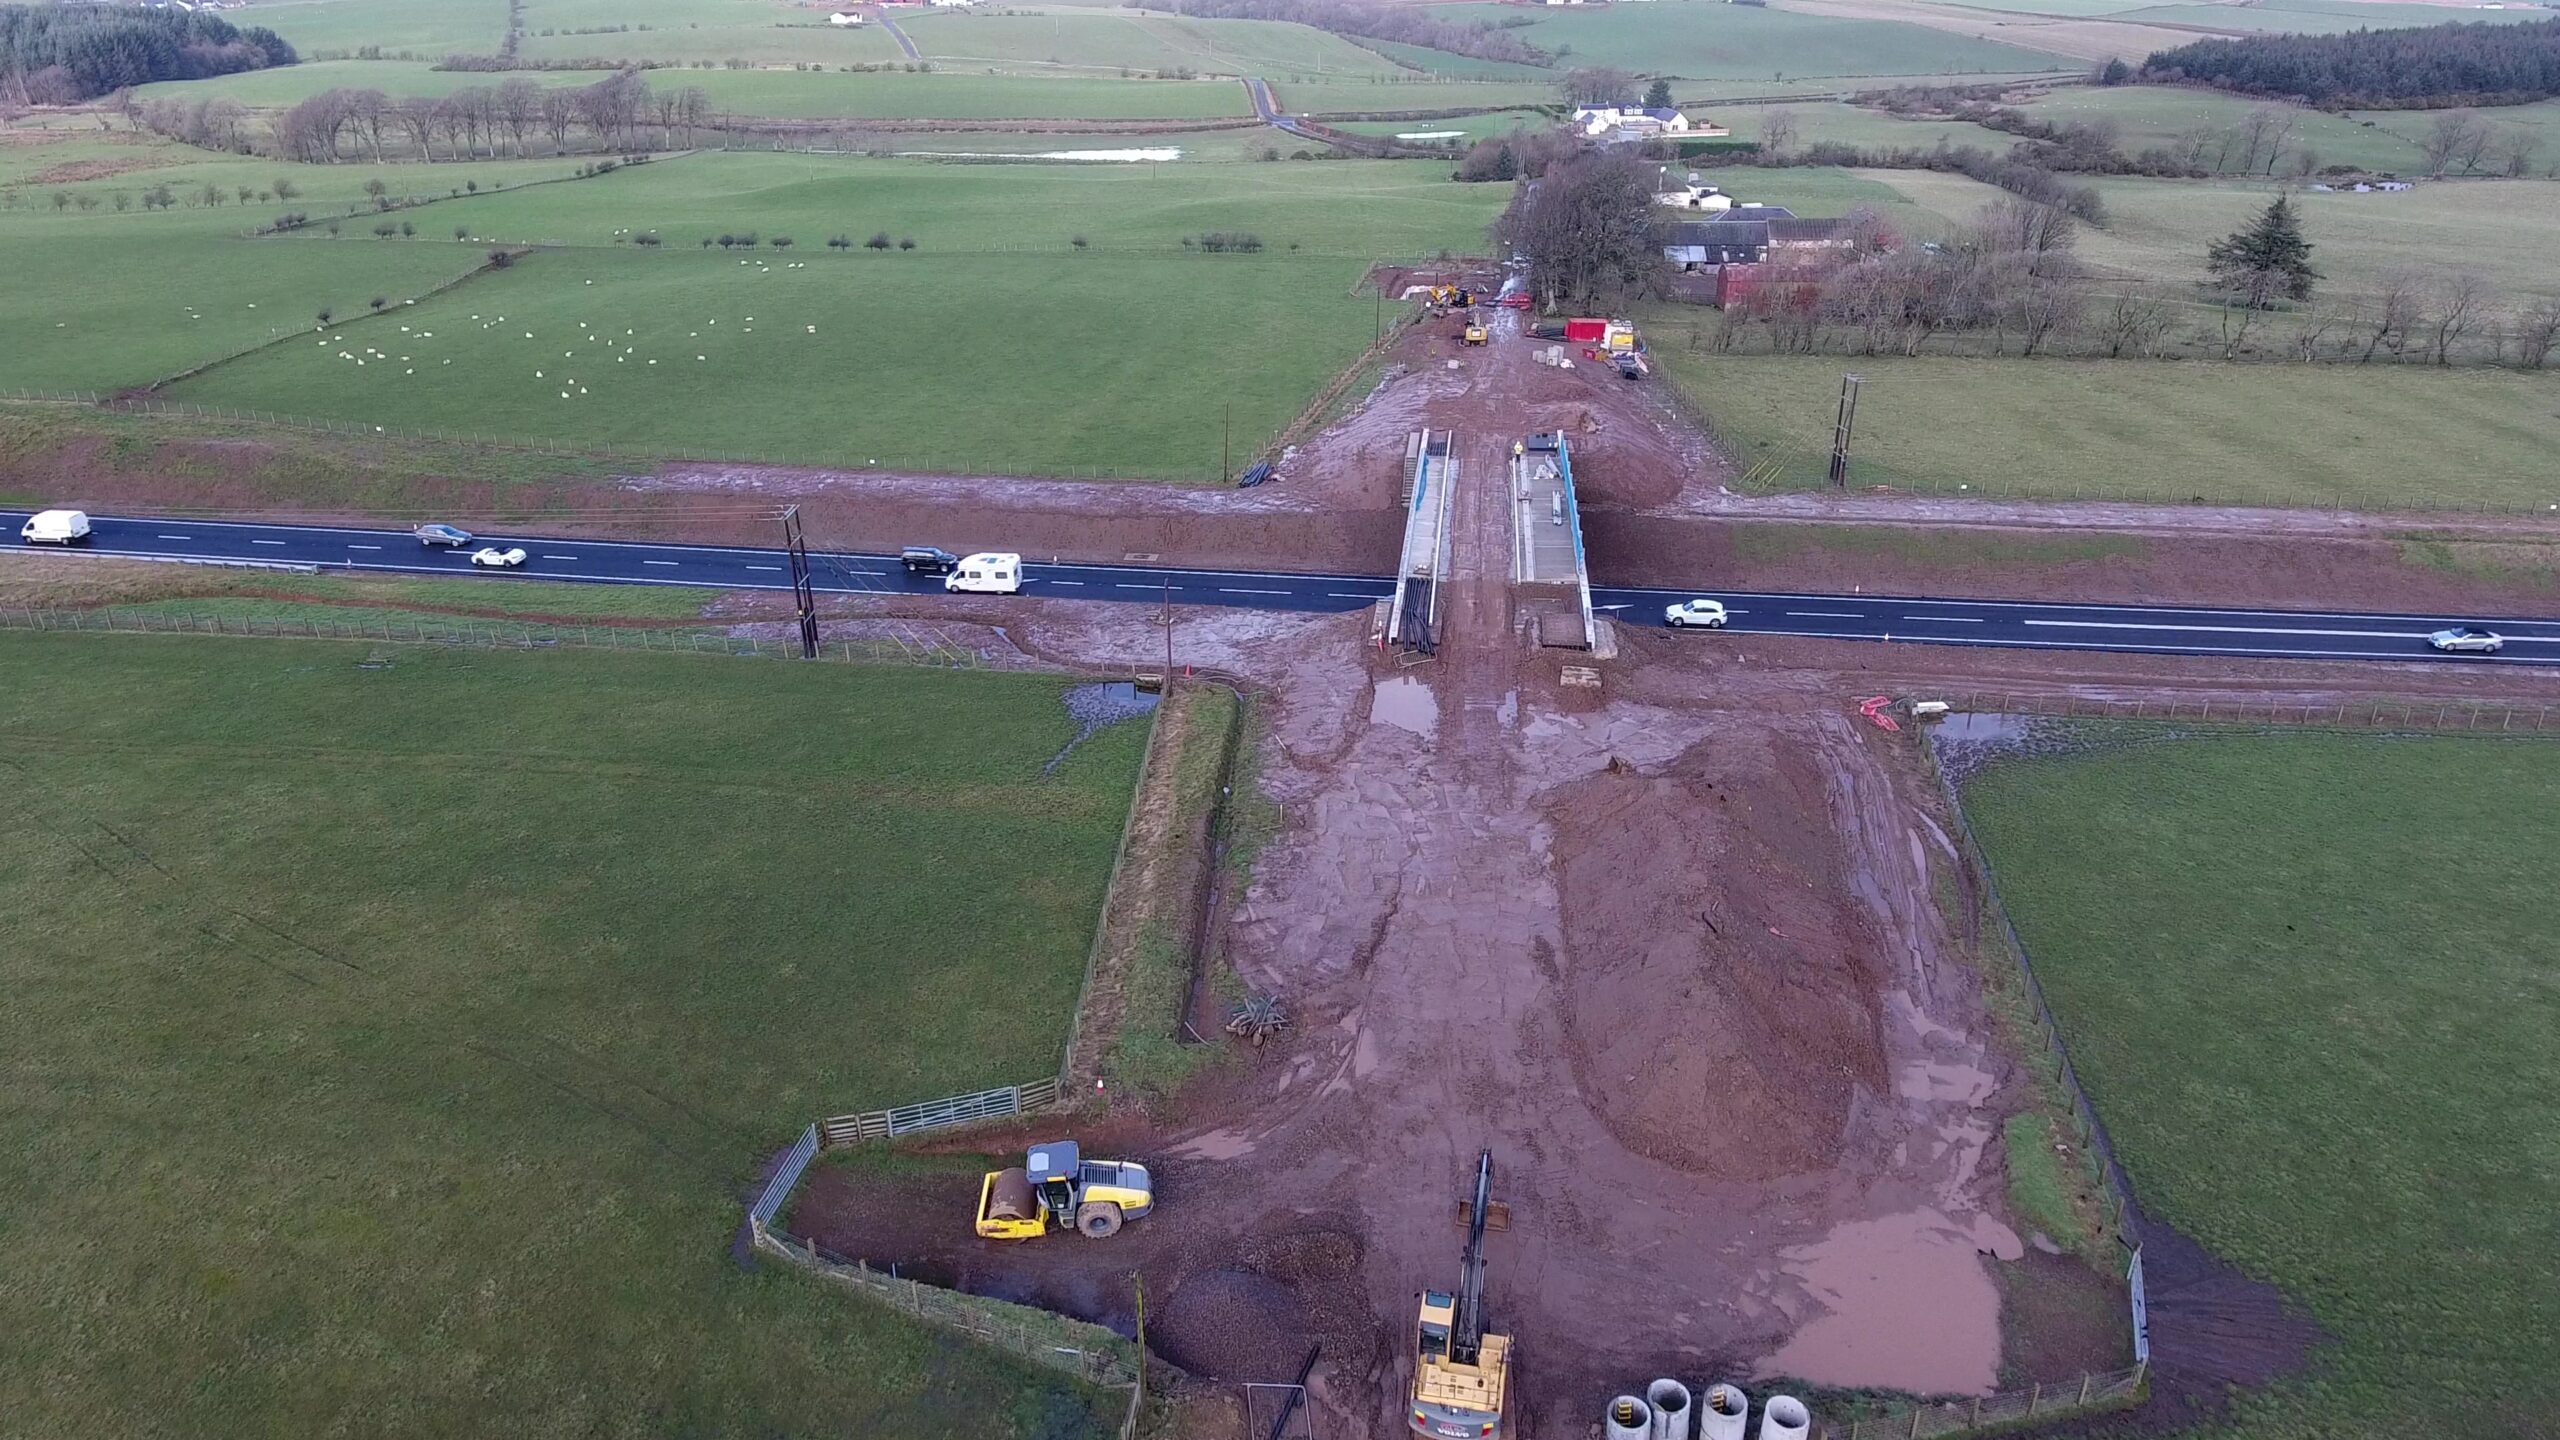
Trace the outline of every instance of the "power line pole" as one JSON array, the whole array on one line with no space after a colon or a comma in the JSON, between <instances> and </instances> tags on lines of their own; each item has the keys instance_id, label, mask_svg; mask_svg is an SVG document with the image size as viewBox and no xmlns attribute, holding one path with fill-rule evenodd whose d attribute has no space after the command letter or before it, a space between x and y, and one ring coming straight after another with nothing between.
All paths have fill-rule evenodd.
<instances>
[{"instance_id":1,"label":"power line pole","mask_svg":"<svg viewBox=\"0 0 2560 1440\"><path fill-rule=\"evenodd\" d=\"M819 645L819 628L814 606L814 587L799 510L796 504L784 508L782 518L796 604L803 657L813 659L817 657Z\"/></svg>"},{"instance_id":2,"label":"power line pole","mask_svg":"<svg viewBox=\"0 0 2560 1440\"><path fill-rule=\"evenodd\" d=\"M1829 487L1836 491L1846 491L1855 411L1862 377L1855 374L1844 374L1836 421L1828 478Z\"/></svg>"},{"instance_id":3,"label":"power line pole","mask_svg":"<svg viewBox=\"0 0 2560 1440\"><path fill-rule=\"evenodd\" d=\"M1221 485L1228 484L1231 479L1232 401L1224 406L1225 419L1222 435Z\"/></svg>"}]
</instances>

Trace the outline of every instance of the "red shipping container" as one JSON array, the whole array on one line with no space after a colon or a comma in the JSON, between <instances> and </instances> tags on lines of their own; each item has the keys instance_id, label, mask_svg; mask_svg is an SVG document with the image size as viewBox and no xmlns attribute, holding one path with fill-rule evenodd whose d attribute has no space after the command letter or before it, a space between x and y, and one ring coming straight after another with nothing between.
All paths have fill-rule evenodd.
<instances>
[{"instance_id":1,"label":"red shipping container","mask_svg":"<svg viewBox=\"0 0 2560 1440\"><path fill-rule=\"evenodd\" d=\"M1569 343L1599 342L1604 341L1608 322L1600 318L1569 318L1566 322L1565 338Z\"/></svg>"},{"instance_id":2,"label":"red shipping container","mask_svg":"<svg viewBox=\"0 0 2560 1440\"><path fill-rule=\"evenodd\" d=\"M1756 278L1756 266L1728 263L1719 267L1716 279L1716 305L1720 308L1727 307L1755 286Z\"/></svg>"}]
</instances>

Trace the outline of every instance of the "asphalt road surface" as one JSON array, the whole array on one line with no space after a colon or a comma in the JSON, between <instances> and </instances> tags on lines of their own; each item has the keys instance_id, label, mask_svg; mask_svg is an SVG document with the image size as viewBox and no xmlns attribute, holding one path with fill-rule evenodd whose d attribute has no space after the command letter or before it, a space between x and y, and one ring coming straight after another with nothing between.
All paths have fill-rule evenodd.
<instances>
[{"instance_id":1,"label":"asphalt road surface","mask_svg":"<svg viewBox=\"0 0 2560 1440\"><path fill-rule=\"evenodd\" d=\"M2468 616L2110 605L1594 587L1595 610L1621 617L1629 624L1660 625L1666 604L1696 596L1724 602L1732 632L1989 647L2300 659L2438 660L2473 664L2560 664L2560 620ZM2495 655L2441 654L2427 644L2431 632L2462 625L2483 625L2505 638L2505 650Z\"/></svg>"},{"instance_id":2,"label":"asphalt road surface","mask_svg":"<svg viewBox=\"0 0 2560 1440\"><path fill-rule=\"evenodd\" d=\"M1666 603L1703 595L1728 606L1730 632L1991 647L2297 659L2432 660L2457 664L2560 665L2560 619L2116 605L1594 587L1595 609L1634 626L1658 626ZM88 554L316 566L326 570L774 590L791 588L787 558L780 550L484 535L481 542L525 548L528 563L508 572L473 568L465 551L425 548L407 531L94 516ZM1026 562L1024 595L1048 598L1175 603L1314 613L1350 612L1392 595L1391 578ZM937 593L939 577L907 575L894 556L812 551L813 582L826 593ZM2498 655L2442 655L2427 646L2429 632L2462 624L2486 625L2508 642ZM27 511L0 512L12 541ZM1714 644L1713 632L1698 632L1697 643Z\"/></svg>"},{"instance_id":3,"label":"asphalt road surface","mask_svg":"<svg viewBox=\"0 0 2560 1440\"><path fill-rule=\"evenodd\" d=\"M486 531L464 550L424 546L407 530L376 530L91 515L92 538L77 550L112 556L315 565L325 570L788 591L792 582L785 552L752 548L541 538ZM1321 613L1356 610L1393 594L1392 579L1306 574L1260 574L1143 567L1032 563L1025 559L1023 595L1048 598L1161 602L1169 592L1175 603ZM908 574L894 556L811 551L813 587L825 593L941 593L941 577ZM523 548L529 558L516 570L473 567L468 554L482 545ZM11 544L29 512L0 512Z\"/></svg>"}]
</instances>

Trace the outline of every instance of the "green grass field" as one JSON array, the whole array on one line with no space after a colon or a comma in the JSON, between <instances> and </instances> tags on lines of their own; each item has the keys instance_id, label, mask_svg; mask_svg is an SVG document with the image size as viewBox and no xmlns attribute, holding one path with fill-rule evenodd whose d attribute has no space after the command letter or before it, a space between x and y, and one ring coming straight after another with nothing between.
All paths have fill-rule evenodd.
<instances>
[{"instance_id":1,"label":"green grass field","mask_svg":"<svg viewBox=\"0 0 2560 1440\"><path fill-rule=\"evenodd\" d=\"M2208 170L2238 171L2246 148L2234 133L2244 117L2262 102L2198 88L2153 86L2091 87L2062 88L2024 102L2018 108L2049 123L2102 122L2116 126L2118 149L2130 155L2155 146L2183 154L2182 137L2198 130L2235 138L2226 146L2217 141L2203 150L2201 162ZM2402 172L2415 169L2421 160L2414 137L2423 132L2424 116L2397 115L2388 127L2303 107L2286 107L2295 129L2287 150L2309 147L2323 165L2352 165L2376 171Z\"/></svg>"},{"instance_id":2,"label":"green grass field","mask_svg":"<svg viewBox=\"0 0 2560 1440\"><path fill-rule=\"evenodd\" d=\"M2560 502L2560 486L2547 462L2550 378L2499 370L2099 361L1702 356L1657 330L1656 355L1709 416L1742 467L1776 464L1779 488L1813 488L1822 484L1842 371L1862 374L1852 483L1993 496L2089 497L2386 508L2407 505L2533 509Z\"/></svg>"},{"instance_id":3,"label":"green grass field","mask_svg":"<svg viewBox=\"0 0 2560 1440\"><path fill-rule=\"evenodd\" d=\"M0 1289L0 1406L22 1434L432 1435L479 1432L497 1414L518 1434L946 1435L956 1405L992 1435L1099 1435L1093 1400L794 1275L739 1271L722 1253L758 1165L813 1115L1020 1078L1056 1064L1144 737L1135 725L1102 731L1044 781L1039 766L1073 734L1052 679L586 652L524 653L313 642L0 634L0 733L8 737L0 894L13 918L0 1027L13 1104L0 1111L12 1280Z\"/></svg>"},{"instance_id":4,"label":"green grass field","mask_svg":"<svg viewBox=\"0 0 2560 1440\"><path fill-rule=\"evenodd\" d=\"M1184 67L1214 75L1313 74L1357 75L1394 73L1395 67L1382 57L1331 34L1303 25L1247 20L1208 20L1142 11L1065 9L1046 13L977 14L965 12L900 16L898 22L924 56L948 68L993 67L1008 70L1070 70L1105 73L1122 68L1145 70Z\"/></svg>"},{"instance_id":5,"label":"green grass field","mask_svg":"<svg viewBox=\"0 0 2560 1440\"><path fill-rule=\"evenodd\" d=\"M2560 1257L2560 1116L2547 1101L2560 1061L2560 915L2545 859L2560 845L2560 745L2531 741L2293 736L2203 738L1992 766L1969 785L1966 804L2063 1031L2146 1209L2301 1300L2339 1343L2315 1356L2309 1376L2239 1400L2232 1421L2201 1433L2247 1440L2379 1440L2422 1432L2441 1414L2465 1414L2482 1435L2534 1436L2560 1408L2550 1356L2560 1352L2560 1319L2547 1282Z\"/></svg>"},{"instance_id":6,"label":"green grass field","mask_svg":"<svg viewBox=\"0 0 2560 1440\"><path fill-rule=\"evenodd\" d=\"M175 399L394 430L820 462L1214 477L1228 432L1244 454L1276 432L1373 334L1373 306L1350 292L1371 259L1477 247L1504 197L1493 187L1450 185L1442 164L965 165L768 154L706 154L552 186L569 161L387 167L282 167L228 159L182 164L180 147L134 147L179 177L265 185L292 171L312 212L360 200L363 180L509 188L400 212L416 240L375 240L371 213L343 221L343 236L242 237L265 208L0 212L0 252L28 282L0 295L0 322L29 342L0 349L0 389L108 391L145 383L282 336L291 341L177 387ZM398 302L479 265L493 241L562 247L413 307ZM1253 231L1269 247L1260 255L1190 255L1181 240L1210 231ZM725 231L793 236L789 254L760 248L754 264L697 243ZM831 252L824 241L883 230L919 241L916 253ZM149 180L155 169L87 184L101 193ZM654 229L668 244L649 253L616 240ZM355 320L378 294L398 313ZM114 287L88 283L100 272L136 277ZM310 333L324 305L343 323Z\"/></svg>"},{"instance_id":7,"label":"green grass field","mask_svg":"<svg viewBox=\"0 0 2560 1440\"><path fill-rule=\"evenodd\" d=\"M2317 295L2336 301L2374 293L2395 266L2433 278L2456 268L2479 272L2507 305L2535 297L2560 296L2560 267L2549 263L2555 246L2560 246L2560 181L2530 180L2433 184L2397 194L2305 193L2297 196L2304 236L2314 245L2313 262L2326 276ZM2109 209L2106 229L2082 236L2079 257L2100 272L2191 285L2202 282L2205 246L2261 212L2278 191L2275 182L2185 182L2109 179L2095 182Z\"/></svg>"},{"instance_id":8,"label":"green grass field","mask_svg":"<svg viewBox=\"0 0 2560 1440\"><path fill-rule=\"evenodd\" d=\"M1230 81L1159 81L891 71L860 73L771 70L656 70L646 77L654 90L702 89L719 112L760 117L878 119L1200 119L1250 116L1251 109L1240 84ZM491 81L483 72L437 70L424 63L346 61L313 63L190 82L167 82L138 89L141 99L222 95L259 108L282 108L323 90L342 86L379 89L394 97L444 94ZM530 71L522 75L546 86L580 87L606 78L597 71Z\"/></svg>"},{"instance_id":9,"label":"green grass field","mask_svg":"<svg viewBox=\"0 0 2560 1440\"><path fill-rule=\"evenodd\" d=\"M307 58L312 51L353 51L366 46L381 46L387 53L408 50L434 61L449 53L490 53L498 50L507 26L507 0L437 0L431 4L410 4L395 0L263 0L253 10L241 12L234 23L270 27Z\"/></svg>"},{"instance_id":10,"label":"green grass field","mask_svg":"<svg viewBox=\"0 0 2560 1440\"><path fill-rule=\"evenodd\" d=\"M2046 53L1892 21L1839 19L1768 8L1685 3L1529 12L1536 20L1513 33L1574 66L1614 65L1643 73L1717 80L2042 71L2064 64ZM1494 5L1445 6L1446 17L1501 19L1522 13Z\"/></svg>"}]
</instances>

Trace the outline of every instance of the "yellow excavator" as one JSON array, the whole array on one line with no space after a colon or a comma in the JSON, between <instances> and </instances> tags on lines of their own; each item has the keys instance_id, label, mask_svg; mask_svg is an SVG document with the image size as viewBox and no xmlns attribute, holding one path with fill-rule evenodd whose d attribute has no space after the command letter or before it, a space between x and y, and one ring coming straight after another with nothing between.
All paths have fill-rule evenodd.
<instances>
[{"instance_id":1,"label":"yellow excavator","mask_svg":"<svg viewBox=\"0 0 2560 1440\"><path fill-rule=\"evenodd\" d=\"M1426 1291L1420 1296L1414 1381L1409 1410L1412 1432L1438 1440L1499 1440L1504 1430L1512 1340L1509 1336L1485 1333L1483 1240L1488 1228L1508 1229L1508 1207L1491 1200L1492 1153L1481 1150L1472 1200L1461 1207L1461 1217L1468 1229L1458 1288L1453 1292Z\"/></svg>"},{"instance_id":2,"label":"yellow excavator","mask_svg":"<svg viewBox=\"0 0 2560 1440\"><path fill-rule=\"evenodd\" d=\"M1126 1220L1146 1215L1153 1207L1151 1176L1143 1164L1084 1160L1074 1142L1062 1141L1033 1146L1024 1165L985 1174L974 1229L980 1237L1004 1241L1036 1239L1054 1228L1071 1228L1091 1239L1103 1239L1118 1232Z\"/></svg>"},{"instance_id":3,"label":"yellow excavator","mask_svg":"<svg viewBox=\"0 0 2560 1440\"><path fill-rule=\"evenodd\" d=\"M1488 332L1484 324L1471 316L1461 332L1460 337L1463 344L1473 346L1481 346L1487 344Z\"/></svg>"}]
</instances>

